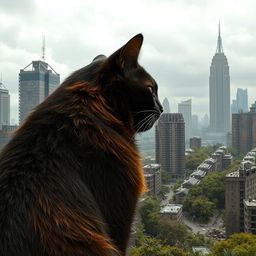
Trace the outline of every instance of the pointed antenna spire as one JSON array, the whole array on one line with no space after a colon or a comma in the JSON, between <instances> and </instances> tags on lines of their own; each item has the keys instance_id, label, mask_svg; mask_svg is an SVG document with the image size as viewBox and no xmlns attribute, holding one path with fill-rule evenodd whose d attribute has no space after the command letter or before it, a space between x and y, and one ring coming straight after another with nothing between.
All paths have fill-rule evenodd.
<instances>
[{"instance_id":1,"label":"pointed antenna spire","mask_svg":"<svg viewBox=\"0 0 256 256\"><path fill-rule=\"evenodd\" d=\"M45 61L45 36L43 33L42 38L42 60Z\"/></svg>"},{"instance_id":2,"label":"pointed antenna spire","mask_svg":"<svg viewBox=\"0 0 256 256\"><path fill-rule=\"evenodd\" d=\"M217 46L216 53L223 53L222 41L221 36L220 27L220 23L219 21L219 26L218 37Z\"/></svg>"}]
</instances>

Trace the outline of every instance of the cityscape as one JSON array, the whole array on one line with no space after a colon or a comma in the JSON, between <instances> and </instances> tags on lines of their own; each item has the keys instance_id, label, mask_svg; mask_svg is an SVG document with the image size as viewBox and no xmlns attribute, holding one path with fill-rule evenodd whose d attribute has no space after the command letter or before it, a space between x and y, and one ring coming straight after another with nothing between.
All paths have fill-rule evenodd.
<instances>
[{"instance_id":1,"label":"cityscape","mask_svg":"<svg viewBox=\"0 0 256 256\"><path fill-rule=\"evenodd\" d=\"M158 120L151 129L136 136L137 145L141 153L144 176L148 190L139 200L137 213L132 226L129 245L128 256L198 256L206 255L211 256L256 256L256 98L252 86L232 84L232 77L236 75L232 70L233 62L231 62L228 53L231 46L222 30L223 23L217 20L210 49L217 48L208 57L208 66L202 67L208 72L207 89L208 95L201 106L193 95L187 96L195 89L190 89L182 95L182 90L177 83L178 97L172 98L172 92L165 86L161 92L161 84L158 83L163 112ZM23 65L12 71L12 75L17 77L17 96L9 91L9 81L0 69L0 151L12 137L12 132L18 128L38 104L57 89L69 71L62 73L58 71L67 69L53 60L51 51L47 56L47 48L45 35L43 35L41 44L37 46L39 55L33 59L24 59ZM143 54L147 55L148 49L154 51L150 45L146 45ZM155 71L158 77L163 73ZM84 63L88 63L93 59L87 59ZM77 49L73 49L75 55ZM153 70L154 65L149 66ZM199 86L194 90L200 90ZM13 108L16 103L17 107Z\"/></svg>"}]
</instances>

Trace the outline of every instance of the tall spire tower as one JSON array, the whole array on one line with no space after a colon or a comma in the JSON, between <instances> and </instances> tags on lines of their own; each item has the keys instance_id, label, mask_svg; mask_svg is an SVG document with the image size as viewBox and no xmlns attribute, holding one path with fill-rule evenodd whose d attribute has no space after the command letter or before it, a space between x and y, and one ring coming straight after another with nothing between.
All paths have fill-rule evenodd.
<instances>
[{"instance_id":1,"label":"tall spire tower","mask_svg":"<svg viewBox=\"0 0 256 256\"><path fill-rule=\"evenodd\" d=\"M220 22L219 25L219 31L217 45L216 53L223 53L222 41L221 37L220 26Z\"/></svg>"},{"instance_id":2,"label":"tall spire tower","mask_svg":"<svg viewBox=\"0 0 256 256\"><path fill-rule=\"evenodd\" d=\"M42 38L42 61L45 61L45 35L43 35Z\"/></svg>"},{"instance_id":3,"label":"tall spire tower","mask_svg":"<svg viewBox=\"0 0 256 256\"><path fill-rule=\"evenodd\" d=\"M231 120L230 111L230 82L229 69L228 62L223 50L221 35L220 30L220 22L219 27L217 45L217 49L215 54L213 57L210 68L209 86L210 110L210 128L211 132L217 133L225 135L230 131L230 118Z\"/></svg>"}]
</instances>

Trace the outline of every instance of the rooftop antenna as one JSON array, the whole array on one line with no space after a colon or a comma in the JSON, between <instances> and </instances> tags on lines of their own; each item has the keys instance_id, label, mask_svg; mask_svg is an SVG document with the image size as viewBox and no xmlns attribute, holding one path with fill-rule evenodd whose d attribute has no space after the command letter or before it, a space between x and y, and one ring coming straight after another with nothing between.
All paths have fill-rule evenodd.
<instances>
[{"instance_id":1,"label":"rooftop antenna","mask_svg":"<svg viewBox=\"0 0 256 256\"><path fill-rule=\"evenodd\" d=\"M0 79L0 89L6 89L6 88L3 83L2 81L3 81L2 77L2 73L1 72Z\"/></svg>"},{"instance_id":2,"label":"rooftop antenna","mask_svg":"<svg viewBox=\"0 0 256 256\"><path fill-rule=\"evenodd\" d=\"M45 36L43 33L42 38L42 60L45 61Z\"/></svg>"}]
</instances>

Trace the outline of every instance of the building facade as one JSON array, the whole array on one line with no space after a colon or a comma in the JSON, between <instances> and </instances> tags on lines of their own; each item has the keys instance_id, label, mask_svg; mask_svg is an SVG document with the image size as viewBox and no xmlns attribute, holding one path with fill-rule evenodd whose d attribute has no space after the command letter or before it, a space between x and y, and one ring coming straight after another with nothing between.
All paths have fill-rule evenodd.
<instances>
[{"instance_id":1,"label":"building facade","mask_svg":"<svg viewBox=\"0 0 256 256\"><path fill-rule=\"evenodd\" d=\"M7 90L2 82L2 78L0 81L0 125L10 125L10 98L9 91Z\"/></svg>"},{"instance_id":2,"label":"building facade","mask_svg":"<svg viewBox=\"0 0 256 256\"><path fill-rule=\"evenodd\" d=\"M23 69L20 70L19 77L19 122L21 123L31 112L31 111L58 87L60 83L60 77L49 64L43 61L34 61L28 65ZM28 70L29 66L33 69Z\"/></svg>"},{"instance_id":3,"label":"building facade","mask_svg":"<svg viewBox=\"0 0 256 256\"><path fill-rule=\"evenodd\" d=\"M184 178L185 170L185 125L184 120L182 114L178 113L163 113L160 118L156 126L156 161L159 165L160 164L162 169L170 173L172 179L175 180L180 178Z\"/></svg>"},{"instance_id":4,"label":"building facade","mask_svg":"<svg viewBox=\"0 0 256 256\"><path fill-rule=\"evenodd\" d=\"M163 112L166 113L170 113L170 106L169 102L167 98L164 98L162 105L163 107Z\"/></svg>"},{"instance_id":5,"label":"building facade","mask_svg":"<svg viewBox=\"0 0 256 256\"><path fill-rule=\"evenodd\" d=\"M192 120L192 101L191 99L184 101L178 104L178 112L182 114L184 119L185 125L185 141L189 142L188 141L191 136Z\"/></svg>"},{"instance_id":6,"label":"building facade","mask_svg":"<svg viewBox=\"0 0 256 256\"><path fill-rule=\"evenodd\" d=\"M232 101L232 107L231 105L232 113L248 112L248 96L247 89L243 89L239 88L237 90L236 99Z\"/></svg>"},{"instance_id":7,"label":"building facade","mask_svg":"<svg viewBox=\"0 0 256 256\"><path fill-rule=\"evenodd\" d=\"M254 105L254 103L250 109L250 112L244 113L236 113L232 114L232 147L234 147L238 152L242 154L246 153L256 146L256 109Z\"/></svg>"},{"instance_id":8,"label":"building facade","mask_svg":"<svg viewBox=\"0 0 256 256\"><path fill-rule=\"evenodd\" d=\"M210 68L209 87L210 109L210 131L214 133L222 133L227 134L230 130L230 122L231 118L230 111L230 84L229 67L227 59L223 51L221 35L220 34L220 25L219 27L219 32L216 52L212 60Z\"/></svg>"},{"instance_id":9,"label":"building facade","mask_svg":"<svg viewBox=\"0 0 256 256\"><path fill-rule=\"evenodd\" d=\"M245 232L251 233L255 231L251 229L256 223L255 218L249 218L255 214L253 206L252 200L256 198L256 168L255 163L256 153L256 149L253 149L246 155L240 165L238 170L234 172L228 174L225 178L225 210L226 236L228 237L232 234L236 233Z\"/></svg>"},{"instance_id":10,"label":"building facade","mask_svg":"<svg viewBox=\"0 0 256 256\"><path fill-rule=\"evenodd\" d=\"M190 138L190 148L195 148L200 149L201 147L201 138L199 137L194 136L193 138Z\"/></svg>"},{"instance_id":11,"label":"building facade","mask_svg":"<svg viewBox=\"0 0 256 256\"><path fill-rule=\"evenodd\" d=\"M158 195L161 190L162 185L161 178L161 174L160 165L158 164L148 164L143 167L144 172L144 176L146 180L147 185L149 192L148 190L148 195L152 195L150 196L156 195L154 196Z\"/></svg>"}]
</instances>

